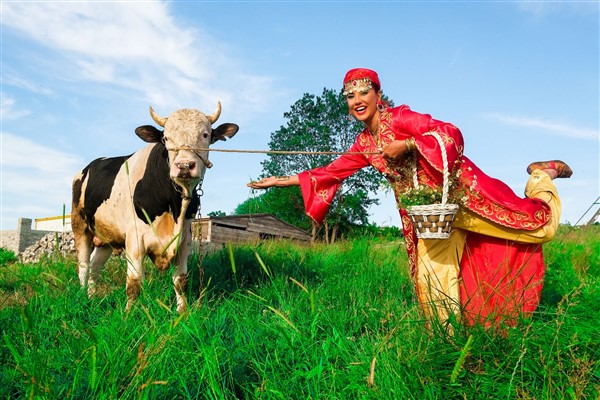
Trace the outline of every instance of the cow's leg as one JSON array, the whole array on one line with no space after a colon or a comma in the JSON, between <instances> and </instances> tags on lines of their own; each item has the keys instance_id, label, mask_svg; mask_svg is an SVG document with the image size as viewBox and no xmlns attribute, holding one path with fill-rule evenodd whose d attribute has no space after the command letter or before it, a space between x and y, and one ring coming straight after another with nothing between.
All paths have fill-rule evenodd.
<instances>
[{"instance_id":1,"label":"cow's leg","mask_svg":"<svg viewBox=\"0 0 600 400\"><path fill-rule=\"evenodd\" d=\"M96 290L96 282L103 268L105 263L112 254L112 248L106 244L105 246L97 247L94 250L91 255L91 260L89 265L88 288L88 296L90 297L94 295Z\"/></svg>"},{"instance_id":2,"label":"cow's leg","mask_svg":"<svg viewBox=\"0 0 600 400\"><path fill-rule=\"evenodd\" d=\"M141 291L141 286L144 279L143 269L142 264L143 257L140 259L133 259L135 260L128 259L127 277L126 284L126 290L127 300L126 311L130 310L132 305L139 296Z\"/></svg>"},{"instance_id":3,"label":"cow's leg","mask_svg":"<svg viewBox=\"0 0 600 400\"><path fill-rule=\"evenodd\" d=\"M177 259L175 265L175 269L172 276L177 303L177 311L181 314L187 310L187 302L185 293L187 289L188 280L187 257L187 251L186 254L178 253Z\"/></svg>"},{"instance_id":4,"label":"cow's leg","mask_svg":"<svg viewBox=\"0 0 600 400\"><path fill-rule=\"evenodd\" d=\"M188 270L187 263L190 251L191 241L191 221L186 221L181 231L182 233L182 241L180 242L175 261L175 269L172 276L177 303L177 311L181 314L187 310L187 301L185 293L187 289L188 279Z\"/></svg>"},{"instance_id":5,"label":"cow's leg","mask_svg":"<svg viewBox=\"0 0 600 400\"><path fill-rule=\"evenodd\" d=\"M125 252L126 250L127 268L126 290L127 300L126 311L129 311L135 300L139 297L141 290L141 286L144 279L143 261L145 256L144 244L140 234L139 236L135 233L127 235Z\"/></svg>"},{"instance_id":6,"label":"cow's leg","mask_svg":"<svg viewBox=\"0 0 600 400\"><path fill-rule=\"evenodd\" d=\"M93 250L92 239L93 235L85 231L81 232L80 230L73 229L75 240L75 246L78 262L78 271L77 271L81 286L84 287L88 284L89 267L90 261L90 256Z\"/></svg>"}]
</instances>

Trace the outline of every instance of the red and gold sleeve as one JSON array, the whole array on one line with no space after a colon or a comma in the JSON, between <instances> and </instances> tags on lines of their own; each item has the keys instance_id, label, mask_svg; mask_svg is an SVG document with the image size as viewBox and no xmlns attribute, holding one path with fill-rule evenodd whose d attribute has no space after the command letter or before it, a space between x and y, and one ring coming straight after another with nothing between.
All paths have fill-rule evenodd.
<instances>
[{"instance_id":1,"label":"red and gold sleeve","mask_svg":"<svg viewBox=\"0 0 600 400\"><path fill-rule=\"evenodd\" d=\"M362 168L370 165L366 157L361 154L346 154L341 156L326 166L303 172L298 175L306 212L313 220L319 224L323 222L335 195L344 180ZM363 152L362 148L357 142L347 151L350 153Z\"/></svg>"},{"instance_id":2,"label":"red and gold sleeve","mask_svg":"<svg viewBox=\"0 0 600 400\"><path fill-rule=\"evenodd\" d=\"M443 170L443 165L440 146L436 138L425 133L435 131L440 135L446 151L449 167L452 170L457 162L463 154L464 147L463 136L459 129L453 124L434 119L428 114L423 114L412 111L408 106L401 106L393 110L394 114L393 117L394 131L398 133L398 139L405 139L408 137L414 137L416 148L426 161L436 170L441 173Z\"/></svg>"}]
</instances>

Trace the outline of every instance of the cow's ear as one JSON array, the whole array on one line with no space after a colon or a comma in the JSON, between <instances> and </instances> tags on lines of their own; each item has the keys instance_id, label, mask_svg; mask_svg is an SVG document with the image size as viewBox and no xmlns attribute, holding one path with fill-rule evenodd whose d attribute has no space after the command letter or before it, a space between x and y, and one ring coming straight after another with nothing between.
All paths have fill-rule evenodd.
<instances>
[{"instance_id":1,"label":"cow's ear","mask_svg":"<svg viewBox=\"0 0 600 400\"><path fill-rule=\"evenodd\" d=\"M230 123L224 123L219 126L215 129L212 130L211 140L211 144L217 141L217 140L221 140L225 141L227 137L228 138L232 138L238 131L240 127L236 124Z\"/></svg>"},{"instance_id":2,"label":"cow's ear","mask_svg":"<svg viewBox=\"0 0 600 400\"><path fill-rule=\"evenodd\" d=\"M151 143L155 143L162 142L164 136L163 131L159 130L153 126L149 125L139 126L135 131L136 135L146 142Z\"/></svg>"}]
</instances>

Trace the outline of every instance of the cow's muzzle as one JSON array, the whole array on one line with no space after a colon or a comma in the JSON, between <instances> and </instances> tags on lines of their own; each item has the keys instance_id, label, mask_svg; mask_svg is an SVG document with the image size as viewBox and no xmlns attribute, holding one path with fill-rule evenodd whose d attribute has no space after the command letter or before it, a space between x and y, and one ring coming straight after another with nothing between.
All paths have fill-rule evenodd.
<instances>
[{"instance_id":1,"label":"cow's muzzle","mask_svg":"<svg viewBox=\"0 0 600 400\"><path fill-rule=\"evenodd\" d=\"M199 176L198 166L196 161L190 160L176 161L174 164L177 169L177 177L185 179L195 178ZM213 165L207 158L195 151L194 152L200 160L204 164L206 168L211 168Z\"/></svg>"},{"instance_id":2,"label":"cow's muzzle","mask_svg":"<svg viewBox=\"0 0 600 400\"><path fill-rule=\"evenodd\" d=\"M208 160L207 156L201 154L195 149L191 148L188 146L181 146L183 147L173 148L167 147L168 152L174 152L176 159L180 151L184 150L188 151L192 151L202 162L207 168L212 168L213 164ZM179 164L190 164L186 169L193 169L196 164L192 161L181 161L174 164L179 168Z\"/></svg>"},{"instance_id":3,"label":"cow's muzzle","mask_svg":"<svg viewBox=\"0 0 600 400\"><path fill-rule=\"evenodd\" d=\"M177 167L178 171L177 177L186 179L193 178L192 173L196 168L196 163L192 161L189 161L185 162L176 162L175 165Z\"/></svg>"}]
</instances>

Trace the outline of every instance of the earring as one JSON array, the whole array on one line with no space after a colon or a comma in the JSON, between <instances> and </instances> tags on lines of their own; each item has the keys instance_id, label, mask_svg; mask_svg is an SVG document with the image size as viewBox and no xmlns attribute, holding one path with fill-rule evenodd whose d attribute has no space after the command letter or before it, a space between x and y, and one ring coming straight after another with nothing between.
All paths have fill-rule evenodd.
<instances>
[{"instance_id":1,"label":"earring","mask_svg":"<svg viewBox=\"0 0 600 400\"><path fill-rule=\"evenodd\" d=\"M384 105L383 104L378 102L377 105L377 109L379 112L383 112L385 109Z\"/></svg>"}]
</instances>

